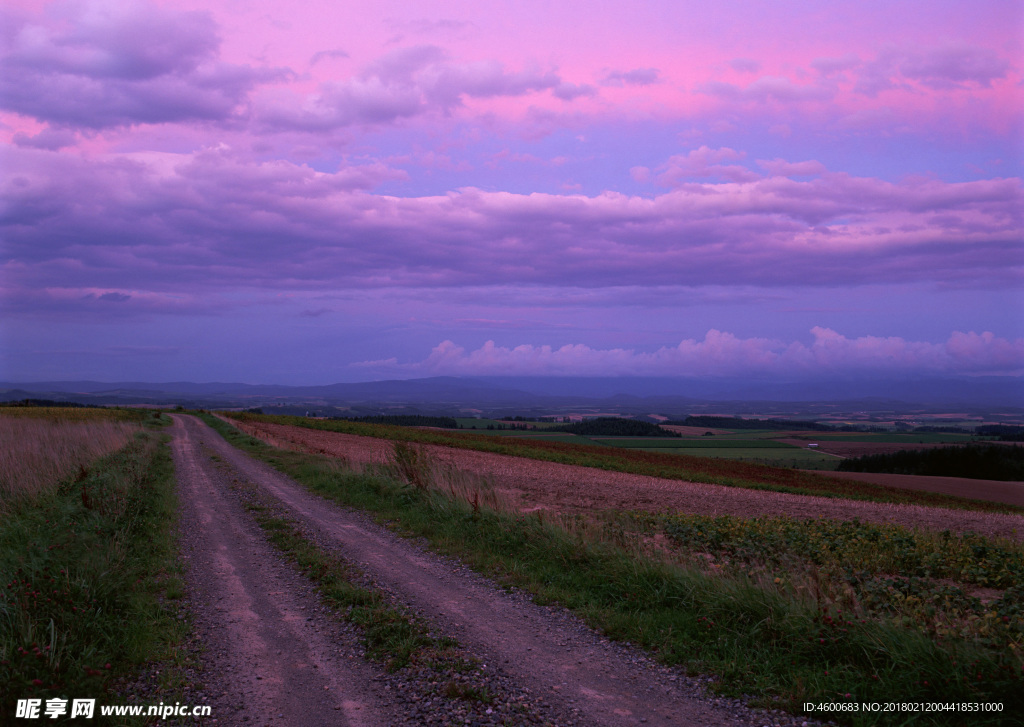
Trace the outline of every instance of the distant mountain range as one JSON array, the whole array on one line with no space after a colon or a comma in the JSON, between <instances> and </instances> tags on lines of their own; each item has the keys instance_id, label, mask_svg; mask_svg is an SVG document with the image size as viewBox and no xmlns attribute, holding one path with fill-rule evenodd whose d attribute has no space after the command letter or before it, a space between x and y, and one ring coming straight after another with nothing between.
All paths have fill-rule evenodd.
<instances>
[{"instance_id":1,"label":"distant mountain range","mask_svg":"<svg viewBox=\"0 0 1024 727\"><path fill-rule=\"evenodd\" d=\"M307 386L232 383L51 381L47 382L0 382L0 402L34 398L108 405L179 405L203 408L283 407L304 410L323 408L331 414L342 412L357 414L401 411L450 414L461 412L505 413L554 412L581 408L621 413L662 413L670 416L716 410L772 412L777 410L826 411L841 403L844 410L933 410L954 408L966 411L1024 409L1024 379L1017 377L980 377L976 378L778 382L735 379L540 377L434 377L430 378Z\"/></svg>"}]
</instances>

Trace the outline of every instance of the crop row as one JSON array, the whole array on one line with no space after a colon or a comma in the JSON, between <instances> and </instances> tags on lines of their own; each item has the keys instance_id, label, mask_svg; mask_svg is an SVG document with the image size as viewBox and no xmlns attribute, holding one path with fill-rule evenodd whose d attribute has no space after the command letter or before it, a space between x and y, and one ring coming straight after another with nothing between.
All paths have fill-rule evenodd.
<instances>
[{"instance_id":1,"label":"crop row","mask_svg":"<svg viewBox=\"0 0 1024 727\"><path fill-rule=\"evenodd\" d=\"M682 553L703 555L711 566L749 575L767 572L805 587L810 583L806 573L814 573L814 590L826 606L862 617L904 620L936 638L963 637L1010 655L1020 653L1024 643L1024 546L968 533L961 535L910 530L901 526L824 519L804 520L782 517L735 518L677 514L636 517L660 527Z\"/></svg>"}]
</instances>

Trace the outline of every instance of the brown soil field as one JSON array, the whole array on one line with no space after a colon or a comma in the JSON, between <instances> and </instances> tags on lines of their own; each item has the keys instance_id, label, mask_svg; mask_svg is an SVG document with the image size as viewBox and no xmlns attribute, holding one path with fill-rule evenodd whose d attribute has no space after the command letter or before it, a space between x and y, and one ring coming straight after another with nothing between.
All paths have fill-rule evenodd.
<instances>
[{"instance_id":1,"label":"brown soil field","mask_svg":"<svg viewBox=\"0 0 1024 727\"><path fill-rule=\"evenodd\" d=\"M899 488L920 490L1003 503L1024 506L1024 482L1015 482L972 479L953 477L831 471L830 476L844 478Z\"/></svg>"},{"instance_id":2,"label":"brown soil field","mask_svg":"<svg viewBox=\"0 0 1024 727\"><path fill-rule=\"evenodd\" d=\"M753 517L762 515L849 520L856 517L866 521L957 532L971 531L1024 542L1024 516L975 512L910 505L898 505L789 494L657 478L434 445L421 445L421 449L442 467L448 467L486 480L503 496L502 500L521 512L544 510L579 513L611 509ZM274 424L228 420L231 424L276 446L340 457L355 466L389 463L394 444L387 440Z\"/></svg>"}]
</instances>

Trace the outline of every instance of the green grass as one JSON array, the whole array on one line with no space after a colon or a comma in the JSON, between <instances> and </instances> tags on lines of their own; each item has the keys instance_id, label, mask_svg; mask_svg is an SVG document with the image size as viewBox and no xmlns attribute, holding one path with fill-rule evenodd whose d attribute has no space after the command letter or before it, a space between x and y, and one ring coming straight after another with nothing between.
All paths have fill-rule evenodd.
<instances>
[{"instance_id":1,"label":"green grass","mask_svg":"<svg viewBox=\"0 0 1024 727\"><path fill-rule=\"evenodd\" d=\"M701 450L702 456L706 456L776 467L797 467L810 469L833 470L838 466L839 458L818 452L796 448L789 449L769 448L733 448L709 448ZM671 454L685 454L685 450L677 448L644 448L643 451Z\"/></svg>"},{"instance_id":2,"label":"green grass","mask_svg":"<svg viewBox=\"0 0 1024 727\"><path fill-rule=\"evenodd\" d=\"M927 443L966 443L976 439L973 435L967 434L927 432L915 433L872 433L864 434L815 432L813 433L799 433L800 438L812 440L844 442L885 443L902 443L906 444Z\"/></svg>"},{"instance_id":3,"label":"green grass","mask_svg":"<svg viewBox=\"0 0 1024 727\"><path fill-rule=\"evenodd\" d=\"M241 413L227 413L238 421L275 423L401 441L439 445L671 479L791 493L890 503L915 504L989 512L1024 513L1024 507L965 498L925 491L905 489L833 477L781 467L772 467L753 463L678 454L668 454L617 447L605 447L594 444L582 445L522 437L491 437L459 431L429 431L392 426Z\"/></svg>"},{"instance_id":4,"label":"green grass","mask_svg":"<svg viewBox=\"0 0 1024 727\"><path fill-rule=\"evenodd\" d=\"M988 615L949 621L928 610L939 597L946 614L954 611L956 594L936 591L933 600L914 611L921 588L910 580L922 571L932 575L1019 589L1021 548L973 536L961 538L945 534L931 539L899 528L881 530L860 526L836 533L821 527L783 537L784 526L763 525L743 530L743 522L730 517L708 522L621 516L567 530L537 516L503 514L451 499L438 492L415 488L384 476L342 471L330 459L271 448L217 420L207 419L227 440L276 467L326 498L369 511L404 534L427 538L435 550L461 558L476 569L534 593L539 602L563 604L612 637L640 644L666 662L718 677L717 688L728 696L754 695L760 703L799 711L804 701L999 701L1005 706L1002 714L972 714L971 724L999 724L1024 710L1019 593L1003 597L996 625ZM852 598L879 594L879 602L902 606L840 610L845 602L830 596L822 571L833 567L839 580L847 574L865 584ZM671 563L644 555L643 536L652 534L658 528L700 565ZM963 716L949 713L886 715L885 723L960 723ZM907 584L885 584L885 570L906 569ZM831 715L858 725L874 723L868 714ZM966 632L929 629L939 623L971 625ZM831 560L813 560L818 551L838 554ZM759 551L759 542L770 535L772 539ZM838 594L846 581L836 580ZM985 632L986 624L1002 631Z\"/></svg>"},{"instance_id":5,"label":"green grass","mask_svg":"<svg viewBox=\"0 0 1024 727\"><path fill-rule=\"evenodd\" d=\"M360 574L352 565L325 551L308 539L294 521L272 515L261 505L249 504L248 508L273 545L290 559L302 573L313 581L326 602L344 618L362 627L368 657L384 663L388 671L397 671L412 662L429 662L443 658L454 642L432 638L426 625L407 612L391 607L380 593L359 585Z\"/></svg>"},{"instance_id":6,"label":"green grass","mask_svg":"<svg viewBox=\"0 0 1024 727\"><path fill-rule=\"evenodd\" d=\"M602 445L626 448L659 449L682 449L717 450L733 448L754 449L801 449L797 445L766 439L731 439L725 440L715 437L696 439L646 438L602 438L592 437L593 441ZM701 451L701 456L717 456Z\"/></svg>"},{"instance_id":7,"label":"green grass","mask_svg":"<svg viewBox=\"0 0 1024 727\"><path fill-rule=\"evenodd\" d=\"M24 698L93 697L114 704L118 698L105 692L117 678L130 678L145 662L163 661L163 688L172 690L180 685L183 654L180 647L188 626L177 618L173 600L181 597L183 590L172 529L177 517L173 467L168 450L156 433L142 432L124 449L97 461L74 477L7 512L0 526L0 716L13 714L15 700Z\"/></svg>"}]
</instances>

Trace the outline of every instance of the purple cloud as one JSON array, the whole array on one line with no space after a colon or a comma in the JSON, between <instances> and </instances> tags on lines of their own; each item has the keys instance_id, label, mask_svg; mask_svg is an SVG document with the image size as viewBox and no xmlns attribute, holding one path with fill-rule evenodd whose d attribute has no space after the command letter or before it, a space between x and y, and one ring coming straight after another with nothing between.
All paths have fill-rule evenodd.
<instances>
[{"instance_id":1,"label":"purple cloud","mask_svg":"<svg viewBox=\"0 0 1024 727\"><path fill-rule=\"evenodd\" d=\"M816 176L804 181L781 176L760 176L740 166L720 163L742 159L741 151L702 148L670 161L663 174L677 173L675 189L650 199L609 193L593 196L489 192L468 188L438 196L402 198L368 194L366 188L403 174L379 164L348 166L329 174L287 162L250 163L225 148L188 155L114 157L103 163L29 149L10 150L2 161L7 174L2 222L9 281L22 289L122 287L128 277L139 287L161 291L260 287L306 289L523 285L593 287L632 285L750 285L767 287L925 281L985 287L1020 285L1022 188L1018 179L953 183L913 180L900 184L830 172L814 162L767 162L768 169ZM687 181L684 175L725 178L725 182Z\"/></svg>"},{"instance_id":2,"label":"purple cloud","mask_svg":"<svg viewBox=\"0 0 1024 727\"><path fill-rule=\"evenodd\" d=\"M811 344L756 337L743 339L725 331L709 330L703 340L687 339L672 347L663 347L651 353L622 348L597 349L581 344L557 346L525 344L509 348L490 342L471 352L447 339L433 349L427 358L414 363L400 363L394 358L356 363L352 366L385 374L446 375L545 375L724 376L752 374L791 378L812 375L847 375L924 373L933 374L1024 374L1024 339L1008 340L989 333L954 332L945 343L908 341L900 337L866 336L850 339L828 328L814 327L811 332L814 339Z\"/></svg>"},{"instance_id":3,"label":"purple cloud","mask_svg":"<svg viewBox=\"0 0 1024 727\"><path fill-rule=\"evenodd\" d=\"M217 59L220 42L211 16L200 12L178 12L133 2L95 7L94 3L82 2L64 4L66 24L47 26L16 18L0 57L0 107L55 124L98 129L106 127L191 120L222 120L231 117L257 82L285 77L282 71L267 71L221 63Z\"/></svg>"},{"instance_id":4,"label":"purple cloud","mask_svg":"<svg viewBox=\"0 0 1024 727\"><path fill-rule=\"evenodd\" d=\"M993 80L1004 78L1010 67L1009 62L990 49L960 45L943 47L909 55L899 64L899 69L903 76L918 81L933 89L962 88L970 84L989 89Z\"/></svg>"},{"instance_id":5,"label":"purple cloud","mask_svg":"<svg viewBox=\"0 0 1024 727\"><path fill-rule=\"evenodd\" d=\"M739 72L748 73L755 73L759 71L761 67L761 63L755 60L747 58L736 58L729 62L730 67Z\"/></svg>"},{"instance_id":6,"label":"purple cloud","mask_svg":"<svg viewBox=\"0 0 1024 727\"><path fill-rule=\"evenodd\" d=\"M451 61L447 52L436 46L423 45L393 50L370 64L354 78L322 83L317 93L302 101L292 98L279 99L261 109L260 116L269 126L310 130L324 130L356 124L382 124L435 111L447 113L463 105L466 98L482 99L519 96L550 89L570 97L590 94L589 87L565 85L557 74L529 68L516 72L508 72L501 63L491 60L460 63Z\"/></svg>"},{"instance_id":7,"label":"purple cloud","mask_svg":"<svg viewBox=\"0 0 1024 727\"><path fill-rule=\"evenodd\" d=\"M828 57L815 59L810 65L820 73L826 77L854 69L861 65L860 59L855 54L848 54L841 57L834 58Z\"/></svg>"},{"instance_id":8,"label":"purple cloud","mask_svg":"<svg viewBox=\"0 0 1024 727\"><path fill-rule=\"evenodd\" d=\"M724 161L738 161L744 158L745 154L729 148L711 149L705 145L684 155L675 155L659 168L658 182L665 186L676 186L687 180L712 178L725 179L736 182L750 182L758 179L759 175L740 165L720 164Z\"/></svg>"},{"instance_id":9,"label":"purple cloud","mask_svg":"<svg viewBox=\"0 0 1024 727\"><path fill-rule=\"evenodd\" d=\"M310 66L313 66L325 59L334 58L349 58L351 57L349 53L341 49L331 49L314 53L310 60Z\"/></svg>"},{"instance_id":10,"label":"purple cloud","mask_svg":"<svg viewBox=\"0 0 1024 727\"><path fill-rule=\"evenodd\" d=\"M597 89L589 84L575 84L567 82L563 82L552 89L552 93L557 97L565 101L571 101L580 97L590 97L596 95Z\"/></svg>"},{"instance_id":11,"label":"purple cloud","mask_svg":"<svg viewBox=\"0 0 1024 727\"><path fill-rule=\"evenodd\" d=\"M17 146L55 151L76 144L77 136L75 132L64 129L47 128L34 135L30 136L23 132L18 132L13 135L12 141Z\"/></svg>"},{"instance_id":12,"label":"purple cloud","mask_svg":"<svg viewBox=\"0 0 1024 727\"><path fill-rule=\"evenodd\" d=\"M751 101L761 103L769 101L786 102L815 101L823 101L831 99L835 92L833 88L817 84L799 84L786 77L776 76L763 76L744 86L718 81L707 82L699 87L700 92L726 100L744 102Z\"/></svg>"},{"instance_id":13,"label":"purple cloud","mask_svg":"<svg viewBox=\"0 0 1024 727\"><path fill-rule=\"evenodd\" d=\"M626 86L647 86L660 82L660 71L655 68L639 68L627 71L610 71L602 78L602 85L617 87Z\"/></svg>"},{"instance_id":14,"label":"purple cloud","mask_svg":"<svg viewBox=\"0 0 1024 727\"><path fill-rule=\"evenodd\" d=\"M990 88L993 81L1005 78L1010 69L1010 62L991 49L967 45L947 45L925 50L909 50L889 48L878 54L875 60L864 64L857 69L857 81L854 90L871 97L876 96L879 92L894 89L909 89L914 82L934 90L962 89L971 87Z\"/></svg>"}]
</instances>

